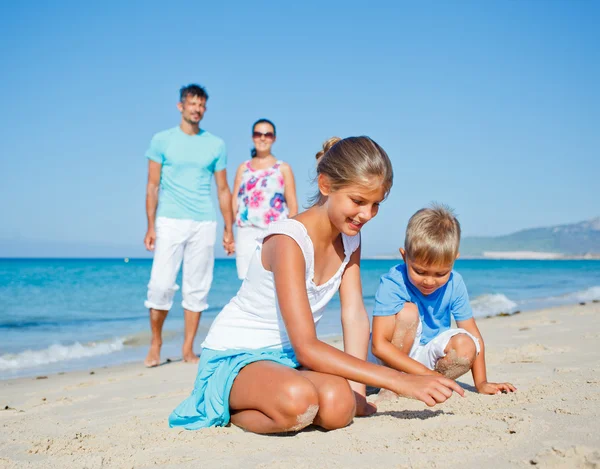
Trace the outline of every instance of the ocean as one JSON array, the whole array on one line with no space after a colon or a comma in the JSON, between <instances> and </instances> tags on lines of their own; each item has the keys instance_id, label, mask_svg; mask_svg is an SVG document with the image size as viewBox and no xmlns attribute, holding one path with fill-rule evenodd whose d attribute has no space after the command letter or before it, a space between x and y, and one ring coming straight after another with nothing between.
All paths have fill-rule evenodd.
<instances>
[{"instance_id":1,"label":"ocean","mask_svg":"<svg viewBox=\"0 0 600 469\"><path fill-rule=\"evenodd\" d=\"M0 259L0 379L50 374L144 360L150 336L148 313L143 305L151 267L151 259ZM465 279L475 316L481 317L520 312L551 306L600 300L600 261L458 260L454 267ZM203 314L196 342L196 351L200 352L200 344L215 316L236 292L241 283L237 278L234 259L218 259L215 264L214 281L209 297L210 308ZM183 332L183 315L180 290L175 297L175 304L165 323L162 358L179 359ZM371 313L380 276L399 261L393 260L362 260L361 265L364 297L367 310ZM321 337L341 334L339 299L335 296L317 329Z\"/></svg>"}]
</instances>

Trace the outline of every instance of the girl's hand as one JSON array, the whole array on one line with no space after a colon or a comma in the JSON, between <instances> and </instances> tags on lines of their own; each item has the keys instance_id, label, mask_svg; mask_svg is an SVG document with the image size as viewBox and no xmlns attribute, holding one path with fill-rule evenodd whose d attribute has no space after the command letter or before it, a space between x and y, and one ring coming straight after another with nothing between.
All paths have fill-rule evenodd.
<instances>
[{"instance_id":1,"label":"girl's hand","mask_svg":"<svg viewBox=\"0 0 600 469\"><path fill-rule=\"evenodd\" d=\"M453 380L442 377L425 376L404 374L402 380L396 388L391 390L401 396L418 399L426 404L430 407L443 402L450 398L453 392L456 392L464 398L464 390Z\"/></svg>"},{"instance_id":2,"label":"girl's hand","mask_svg":"<svg viewBox=\"0 0 600 469\"><path fill-rule=\"evenodd\" d=\"M477 391L482 394L492 395L511 392L515 392L517 389L510 383L493 383L485 381L476 386Z\"/></svg>"}]
</instances>

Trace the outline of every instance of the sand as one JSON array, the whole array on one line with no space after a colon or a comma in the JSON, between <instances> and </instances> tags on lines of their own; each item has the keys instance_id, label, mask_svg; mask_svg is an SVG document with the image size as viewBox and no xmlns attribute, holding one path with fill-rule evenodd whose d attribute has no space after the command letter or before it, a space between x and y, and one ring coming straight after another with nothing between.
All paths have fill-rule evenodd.
<instances>
[{"instance_id":1,"label":"sand","mask_svg":"<svg viewBox=\"0 0 600 469\"><path fill-rule=\"evenodd\" d=\"M518 387L518 392L510 395L484 396L474 392L470 376L458 379L468 391L464 399L454 395L448 402L430 409L415 400L399 399L380 404L378 413L368 418L360 418L344 429L326 432L313 428L288 436L261 436L247 433L235 427L215 428L192 432L167 427L167 415L192 389L196 366L175 362L149 370L136 364L49 376L44 379L29 378L0 381L0 467L19 468L98 468L102 467L253 468L474 468L478 467L597 468L600 462L600 303L587 303L477 321L487 344L489 380L510 381Z\"/></svg>"}]
</instances>

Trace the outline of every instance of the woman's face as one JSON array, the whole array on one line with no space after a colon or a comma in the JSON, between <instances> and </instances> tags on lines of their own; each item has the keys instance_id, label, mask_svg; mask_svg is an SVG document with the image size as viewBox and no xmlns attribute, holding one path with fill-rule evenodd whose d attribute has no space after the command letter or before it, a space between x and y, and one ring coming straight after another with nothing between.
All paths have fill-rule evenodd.
<instances>
[{"instance_id":1,"label":"woman's face","mask_svg":"<svg viewBox=\"0 0 600 469\"><path fill-rule=\"evenodd\" d=\"M273 144L276 140L275 132L273 126L264 122L256 124L253 130L253 136L252 136L255 148L258 152L264 154L268 154L271 152L271 148Z\"/></svg>"}]
</instances>

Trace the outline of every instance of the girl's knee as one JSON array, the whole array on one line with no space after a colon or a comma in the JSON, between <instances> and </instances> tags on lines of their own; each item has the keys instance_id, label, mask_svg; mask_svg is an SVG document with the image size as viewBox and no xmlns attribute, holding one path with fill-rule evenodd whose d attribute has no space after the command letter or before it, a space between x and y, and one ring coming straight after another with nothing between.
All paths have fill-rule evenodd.
<instances>
[{"instance_id":1,"label":"girl's knee","mask_svg":"<svg viewBox=\"0 0 600 469\"><path fill-rule=\"evenodd\" d=\"M328 430L331 430L345 427L351 422L355 415L356 411L356 402L354 392L345 378L337 377L336 379L332 379L326 384L320 387L319 392L319 418L318 425Z\"/></svg>"},{"instance_id":2,"label":"girl's knee","mask_svg":"<svg viewBox=\"0 0 600 469\"><path fill-rule=\"evenodd\" d=\"M280 396L278 398L280 405L280 411L277 420L283 431L297 431L311 424L314 420L319 409L319 397L316 388L308 379L301 378L295 380L284 386Z\"/></svg>"}]
</instances>

